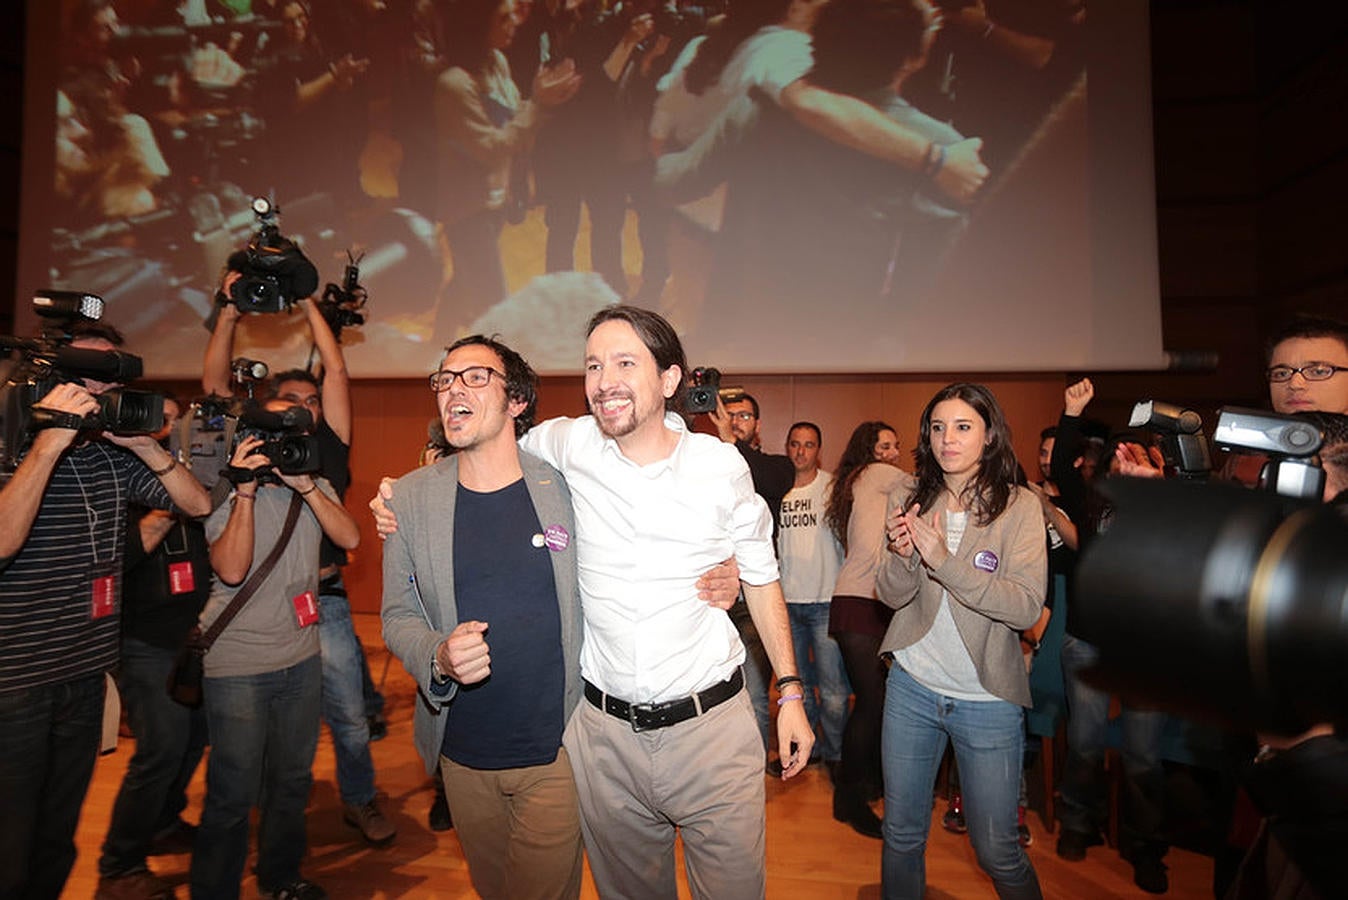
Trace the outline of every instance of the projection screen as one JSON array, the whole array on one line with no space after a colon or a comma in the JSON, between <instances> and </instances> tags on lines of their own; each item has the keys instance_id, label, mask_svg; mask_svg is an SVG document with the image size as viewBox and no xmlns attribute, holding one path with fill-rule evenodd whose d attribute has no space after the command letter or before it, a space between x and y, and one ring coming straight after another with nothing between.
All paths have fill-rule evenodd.
<instances>
[{"instance_id":1,"label":"projection screen","mask_svg":"<svg viewBox=\"0 0 1348 900\"><path fill-rule=\"evenodd\" d=\"M765 374L1133 369L1161 366L1146 4L1051 0L782 2L715 0L700 4L419 0L112 0L29 4L18 318L21 335L37 330L27 299L45 286L96 292L155 377L195 377L225 262L258 232L251 199L266 196L281 210L277 226L318 268L320 293L354 308L344 282L348 260L357 259L365 322L340 335L357 377L419 376L434 366L441 346L465 332L498 333L548 375L580 369L585 319L599 306L622 299L664 312L682 333L691 363ZM300 311L248 315L234 349L280 367L301 363L309 342Z\"/></svg>"}]
</instances>

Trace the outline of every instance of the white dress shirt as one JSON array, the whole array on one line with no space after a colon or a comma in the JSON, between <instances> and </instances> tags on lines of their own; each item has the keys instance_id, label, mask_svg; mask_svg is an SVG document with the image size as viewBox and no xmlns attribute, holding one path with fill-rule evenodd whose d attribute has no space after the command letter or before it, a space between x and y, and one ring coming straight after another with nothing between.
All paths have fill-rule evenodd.
<instances>
[{"instance_id":1,"label":"white dress shirt","mask_svg":"<svg viewBox=\"0 0 1348 900\"><path fill-rule=\"evenodd\" d=\"M605 692L632 702L659 702L689 695L728 678L744 660L745 652L727 613L698 598L696 583L701 574L732 555L737 559L742 581L757 586L778 580L770 510L754 490L748 467L734 446L707 435L689 432L680 416L666 412L665 426L681 435L670 457L642 467L625 458L614 439L604 437L593 417L552 419L535 427L520 441L522 447L558 468L568 480L575 509L579 583L584 619L584 640L580 656L582 675Z\"/></svg>"}]
</instances>

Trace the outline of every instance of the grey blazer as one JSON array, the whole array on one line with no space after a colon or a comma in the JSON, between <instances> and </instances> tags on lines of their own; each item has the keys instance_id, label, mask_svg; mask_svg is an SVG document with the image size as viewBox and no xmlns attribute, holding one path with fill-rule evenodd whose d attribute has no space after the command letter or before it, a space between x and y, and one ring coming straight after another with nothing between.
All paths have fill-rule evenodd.
<instances>
[{"instance_id":1,"label":"grey blazer","mask_svg":"<svg viewBox=\"0 0 1348 900\"><path fill-rule=\"evenodd\" d=\"M981 685L991 694L1024 707L1032 705L1027 673L1019 643L1019 632L1037 622L1045 599L1047 573L1045 533L1040 501L1025 488L1014 487L1007 507L997 519L984 526L970 520L957 552L936 570L926 569L916 551L909 559L887 551L877 579L877 597L896 611L881 645L881 653L890 653L914 644L929 632L939 609L943 593L949 591L951 614L975 666ZM890 493L888 510L909 503L910 486L902 484ZM933 513L924 510L920 517L930 523Z\"/></svg>"},{"instance_id":2,"label":"grey blazer","mask_svg":"<svg viewBox=\"0 0 1348 900\"><path fill-rule=\"evenodd\" d=\"M433 687L433 659L436 648L459 624L454 591L453 526L457 489L457 459L452 456L398 479L388 504L397 516L398 530L385 541L383 552L384 591L381 612L384 642L418 684L419 700L414 717L414 742L430 774L436 770L447 720L458 685L453 682ZM577 584L575 525L570 495L564 479L553 467L521 450L520 461L528 491L543 528L560 524L572 538L565 549L551 552L560 617L565 671L564 718L569 718L582 693L579 665L582 624Z\"/></svg>"}]
</instances>

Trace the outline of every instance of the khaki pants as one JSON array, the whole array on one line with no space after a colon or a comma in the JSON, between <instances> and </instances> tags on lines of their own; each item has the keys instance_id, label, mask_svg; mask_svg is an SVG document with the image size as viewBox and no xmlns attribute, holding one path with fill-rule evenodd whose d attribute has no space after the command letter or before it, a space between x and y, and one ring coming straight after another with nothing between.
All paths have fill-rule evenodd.
<instances>
[{"instance_id":1,"label":"khaki pants","mask_svg":"<svg viewBox=\"0 0 1348 900\"><path fill-rule=\"evenodd\" d=\"M763 747L747 692L743 691L703 715L667 728L637 733L629 725L582 700L568 724L563 740L571 759L579 798L585 843L599 895L606 900L659 900L677 897L674 848L676 826L684 844L688 881L694 897L721 900L762 900L766 891Z\"/></svg>"},{"instance_id":2,"label":"khaki pants","mask_svg":"<svg viewBox=\"0 0 1348 900\"><path fill-rule=\"evenodd\" d=\"M440 757L446 794L474 888L486 900L574 900L579 894L582 875L582 849L576 793L567 752L560 748L556 759L547 765L503 770L474 769Z\"/></svg>"}]
</instances>

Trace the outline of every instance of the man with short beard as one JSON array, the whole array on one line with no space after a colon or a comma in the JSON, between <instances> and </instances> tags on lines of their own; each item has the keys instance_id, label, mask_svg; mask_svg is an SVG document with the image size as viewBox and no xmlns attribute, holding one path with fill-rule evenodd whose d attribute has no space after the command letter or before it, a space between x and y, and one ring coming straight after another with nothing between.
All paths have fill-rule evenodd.
<instances>
[{"instance_id":1,"label":"man with short beard","mask_svg":"<svg viewBox=\"0 0 1348 900\"><path fill-rule=\"evenodd\" d=\"M737 451L709 435L691 433L677 410L688 365L673 326L656 314L636 307L613 306L594 314L586 334L585 384L591 417L545 421L524 437L522 446L562 470L576 499L580 580L586 630L580 658L586 700L570 719L563 739L575 773L586 848L600 896L675 897L674 844L676 827L683 840L690 884L696 896L761 897L766 891L763 750L741 671L745 651L728 616L699 602L691 572L701 571L733 553L739 565L746 600L779 679L778 732L784 779L805 769L814 740L804 710L772 540L772 514L754 490L747 466Z\"/></svg>"}]
</instances>

